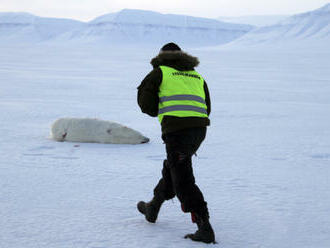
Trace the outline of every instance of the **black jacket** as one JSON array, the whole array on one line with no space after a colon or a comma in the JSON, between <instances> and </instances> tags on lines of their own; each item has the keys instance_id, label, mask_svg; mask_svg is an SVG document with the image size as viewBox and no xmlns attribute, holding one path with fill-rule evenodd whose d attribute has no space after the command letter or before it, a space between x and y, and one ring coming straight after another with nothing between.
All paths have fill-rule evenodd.
<instances>
[{"instance_id":1,"label":"black jacket","mask_svg":"<svg viewBox=\"0 0 330 248\"><path fill-rule=\"evenodd\" d=\"M198 58L181 51L166 51L168 52L163 52L151 60L151 64L154 68L143 80L139 86L137 100L142 112L154 117L158 116L158 112L159 96L158 98L159 87L162 81L162 72L159 66L163 65L168 66L180 71L184 71L193 70L199 63ZM210 121L209 118L197 117L186 117L164 116L161 125L163 134L177 131L183 129L194 127L204 127L210 125ZM210 96L206 82L204 80L204 89L206 98L207 112L209 116L211 109Z\"/></svg>"}]
</instances>

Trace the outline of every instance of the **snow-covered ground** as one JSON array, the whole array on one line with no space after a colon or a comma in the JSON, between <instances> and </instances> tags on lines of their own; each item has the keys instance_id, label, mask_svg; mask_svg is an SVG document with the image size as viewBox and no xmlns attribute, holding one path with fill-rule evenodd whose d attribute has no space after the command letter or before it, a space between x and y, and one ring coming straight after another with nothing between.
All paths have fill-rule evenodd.
<instances>
[{"instance_id":1,"label":"snow-covered ground","mask_svg":"<svg viewBox=\"0 0 330 248\"><path fill-rule=\"evenodd\" d=\"M189 215L181 212L178 200L165 202L156 224L147 223L135 208L138 200L149 200L152 196L152 189L158 180L165 153L157 120L141 114L136 102L136 87L151 68L149 62L159 49L95 47L36 46L28 47L0 46L0 247L11 248L34 248L179 247L210 247L183 239L185 234L196 230L196 226L191 223ZM211 125L206 139L193 161L196 179L207 200L218 243L215 247L230 248L326 248L330 246L330 78L330 49L292 51L282 50L239 50L226 48L215 50L187 50L201 59L199 70L206 79L210 88L212 103ZM121 145L56 142L48 138L52 121L62 117L88 117L116 121L140 131L151 139L150 143L139 145Z\"/></svg>"}]
</instances>

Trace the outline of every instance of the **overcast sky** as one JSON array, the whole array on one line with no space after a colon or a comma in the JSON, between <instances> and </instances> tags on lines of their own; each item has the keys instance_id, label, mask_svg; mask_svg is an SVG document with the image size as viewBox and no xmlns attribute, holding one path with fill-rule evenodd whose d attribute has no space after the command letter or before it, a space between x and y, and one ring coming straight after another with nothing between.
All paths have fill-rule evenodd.
<instances>
[{"instance_id":1,"label":"overcast sky","mask_svg":"<svg viewBox=\"0 0 330 248\"><path fill-rule=\"evenodd\" d=\"M104 14L118 11L125 8L151 10L163 13L181 14L212 18L216 18L220 16L266 15L289 15L304 12L318 8L330 2L329 0L163 0L159 1L155 0L0 0L0 12L4 12L21 11L30 13L41 16L70 18L87 21Z\"/></svg>"}]
</instances>

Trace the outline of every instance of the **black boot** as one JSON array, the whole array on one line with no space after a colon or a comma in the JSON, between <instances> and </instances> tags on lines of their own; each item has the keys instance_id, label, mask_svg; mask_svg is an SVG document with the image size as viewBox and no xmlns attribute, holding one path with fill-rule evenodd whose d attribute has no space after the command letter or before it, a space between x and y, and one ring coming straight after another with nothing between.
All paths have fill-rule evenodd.
<instances>
[{"instance_id":1,"label":"black boot","mask_svg":"<svg viewBox=\"0 0 330 248\"><path fill-rule=\"evenodd\" d=\"M196 221L198 228L198 230L193 234L188 234L184 237L187 238L189 238L194 241L197 241L207 243L215 243L215 237L214 232L211 225L209 221L209 218L207 217L202 218L197 215L196 216Z\"/></svg>"},{"instance_id":2,"label":"black boot","mask_svg":"<svg viewBox=\"0 0 330 248\"><path fill-rule=\"evenodd\" d=\"M154 197L150 202L146 203L142 201L140 201L137 205L138 211L145 215L146 220L152 223L155 223L161 206L164 201L164 200Z\"/></svg>"}]
</instances>

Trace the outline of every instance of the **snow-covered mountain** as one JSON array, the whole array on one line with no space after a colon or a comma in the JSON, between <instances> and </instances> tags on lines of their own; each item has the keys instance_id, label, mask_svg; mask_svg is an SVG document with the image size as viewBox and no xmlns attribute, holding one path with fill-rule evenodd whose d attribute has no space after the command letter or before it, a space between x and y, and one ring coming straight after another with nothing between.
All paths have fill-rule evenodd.
<instances>
[{"instance_id":1,"label":"snow-covered mountain","mask_svg":"<svg viewBox=\"0 0 330 248\"><path fill-rule=\"evenodd\" d=\"M88 23L88 25L82 29L65 35L65 39L93 42L100 42L138 44L148 44L171 41L179 42L180 44L197 45L211 45L227 43L245 34L251 30L254 26L226 23L211 19L188 16L168 14L162 14L151 11L125 9L117 13L113 13L101 16Z\"/></svg>"},{"instance_id":2,"label":"snow-covered mountain","mask_svg":"<svg viewBox=\"0 0 330 248\"><path fill-rule=\"evenodd\" d=\"M312 11L300 14L295 15L287 18L275 25L264 27L258 28L252 31L233 42L235 44L258 44L263 43L263 44L286 43L316 43L329 44L330 40L330 3L323 7Z\"/></svg>"},{"instance_id":3,"label":"snow-covered mountain","mask_svg":"<svg viewBox=\"0 0 330 248\"><path fill-rule=\"evenodd\" d=\"M284 19L288 17L289 16L283 15L256 15L254 16L246 16L228 17L222 16L224 17L219 17L218 20L226 22L241 24L247 24L259 27L268 26L276 24Z\"/></svg>"},{"instance_id":4,"label":"snow-covered mountain","mask_svg":"<svg viewBox=\"0 0 330 248\"><path fill-rule=\"evenodd\" d=\"M112 13L101 16L87 23L68 19L48 18L39 17L25 13L0 13L0 44L41 42L40 41L54 42L59 44L76 43L139 45L156 45L171 41L184 45L197 46L215 46L227 43L244 45L249 44L261 44L286 43L301 44L307 42L321 43L328 44L330 40L330 3L316 10L288 17L276 24L257 28L251 25L229 23L211 19L180 15L166 14L150 11L126 9L116 13Z\"/></svg>"},{"instance_id":5,"label":"snow-covered mountain","mask_svg":"<svg viewBox=\"0 0 330 248\"><path fill-rule=\"evenodd\" d=\"M49 18L44 18L25 13L0 13L0 43L21 43L47 41L63 43L68 42L98 43L141 44L148 44L172 41L190 45L216 45L229 42L245 34L251 30L254 26L226 23L211 19L201 18L179 15L166 15L155 12L149 11L125 9L119 12L101 16L88 23L65 19Z\"/></svg>"},{"instance_id":6,"label":"snow-covered mountain","mask_svg":"<svg viewBox=\"0 0 330 248\"><path fill-rule=\"evenodd\" d=\"M52 18L48 18L35 16L27 13L22 13L6 12L4 13L0 13L0 43L18 43L22 44L25 43L38 42L48 40L53 38L63 33L78 29L85 25L83 22L68 19Z\"/></svg>"}]
</instances>

